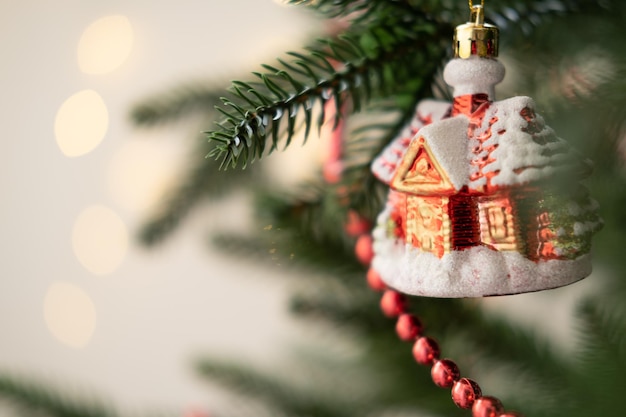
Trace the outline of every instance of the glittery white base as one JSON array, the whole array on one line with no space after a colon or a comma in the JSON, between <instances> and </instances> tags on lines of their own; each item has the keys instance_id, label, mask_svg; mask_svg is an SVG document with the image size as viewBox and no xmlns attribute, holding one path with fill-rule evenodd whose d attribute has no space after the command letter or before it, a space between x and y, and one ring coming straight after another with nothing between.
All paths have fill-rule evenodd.
<instances>
[{"instance_id":1,"label":"glittery white base","mask_svg":"<svg viewBox=\"0 0 626 417\"><path fill-rule=\"evenodd\" d=\"M439 258L432 254L423 252L410 245L387 238L383 227L377 227L374 231L374 247L375 255L372 265L388 286L404 293L422 296L459 298L522 293L554 288L571 284L591 274L591 260L589 255L584 255L574 260L551 260L536 262L530 261L517 252L499 252L484 246L479 246L464 250L454 251Z\"/></svg>"}]
</instances>

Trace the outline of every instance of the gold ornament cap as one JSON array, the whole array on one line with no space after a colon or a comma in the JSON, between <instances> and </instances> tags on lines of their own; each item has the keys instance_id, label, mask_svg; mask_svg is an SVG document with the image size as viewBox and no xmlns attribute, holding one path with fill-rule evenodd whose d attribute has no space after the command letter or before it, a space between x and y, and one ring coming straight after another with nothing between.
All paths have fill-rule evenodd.
<instances>
[{"instance_id":1,"label":"gold ornament cap","mask_svg":"<svg viewBox=\"0 0 626 417\"><path fill-rule=\"evenodd\" d=\"M484 22L484 9L483 5L471 5L471 9L470 22L456 27L454 37L454 46L455 58L459 58L466 59L475 56L485 58L496 58L498 55L498 47L499 29L495 26Z\"/></svg>"}]
</instances>

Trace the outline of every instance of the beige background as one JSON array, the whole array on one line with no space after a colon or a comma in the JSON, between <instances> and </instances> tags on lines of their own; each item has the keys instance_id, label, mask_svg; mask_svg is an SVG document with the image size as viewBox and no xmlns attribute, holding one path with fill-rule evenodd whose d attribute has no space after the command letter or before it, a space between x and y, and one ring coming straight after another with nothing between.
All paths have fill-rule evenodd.
<instances>
[{"instance_id":1,"label":"beige background","mask_svg":"<svg viewBox=\"0 0 626 417\"><path fill-rule=\"evenodd\" d=\"M240 198L195 216L165 246L149 251L137 246L133 236L142 219L181 170L192 144L185 125L141 131L131 126L127 113L135 102L185 82L228 77L292 47L306 37L310 21L301 14L268 0L192 1L29 1L0 1L0 96L2 136L0 143L0 189L2 193L0 247L0 369L49 379L72 391L95 391L125 407L158 409L163 406L181 410L196 404L209 408L213 399L209 389L196 383L190 361L198 353L210 353L232 357L271 358L280 354L276 346L285 337L283 291L280 282L266 277L277 273L252 268L206 251L206 233L214 224L238 226L238 219L219 215L229 203L228 214L247 213L247 200ZM108 129L102 142L88 153L75 157L64 156L55 137L55 116L65 100L76 93L88 89L99 93L108 110ZM133 30L132 47L127 59L107 74L86 74L79 68L78 46L83 33L91 23L110 15L126 16ZM120 220L123 228L101 247L73 241L74 229L81 213L95 205ZM90 269L80 262L73 247L87 248L87 262L104 262ZM104 234L95 218L82 235ZM124 251L124 231L130 239Z\"/></svg>"}]
</instances>

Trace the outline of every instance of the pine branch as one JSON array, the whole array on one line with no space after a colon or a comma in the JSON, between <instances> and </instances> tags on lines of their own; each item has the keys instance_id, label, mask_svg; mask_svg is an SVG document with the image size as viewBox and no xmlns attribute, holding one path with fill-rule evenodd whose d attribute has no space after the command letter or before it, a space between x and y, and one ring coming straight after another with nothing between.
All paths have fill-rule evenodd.
<instances>
[{"instance_id":1,"label":"pine branch","mask_svg":"<svg viewBox=\"0 0 626 417\"><path fill-rule=\"evenodd\" d=\"M293 296L290 301L290 311L302 318L329 323L338 329L348 326L353 330L357 330L371 336L382 333L390 333L393 327L377 308L377 297L371 291L365 294L353 288L354 298L346 301L345 297L320 293L319 294L303 291ZM365 291L365 284L364 277L362 277L362 286ZM327 286L322 286L322 289L327 289Z\"/></svg>"},{"instance_id":2,"label":"pine branch","mask_svg":"<svg viewBox=\"0 0 626 417\"><path fill-rule=\"evenodd\" d=\"M583 97L574 106L578 105L581 114L588 115L588 119L593 122L594 131L599 131L603 133L602 140L584 141L593 157L601 158L608 163L606 155L615 155L614 150L618 148L623 137L623 133L626 128L626 59L621 57L612 63L614 67L613 74L606 77L604 81L589 94ZM623 163L619 156L611 160L612 164L599 165L598 169L607 169ZM622 36L621 40L626 42L626 36Z\"/></svg>"},{"instance_id":3,"label":"pine branch","mask_svg":"<svg viewBox=\"0 0 626 417\"><path fill-rule=\"evenodd\" d=\"M453 22L459 24L469 17L467 2L460 1L452 3L439 0L426 1L422 0L289 0L288 4L307 6L323 16L330 18L339 17L347 17L352 19L353 23L358 23L375 21L379 22L402 16L409 19L413 16L422 14L430 16L440 22ZM501 0L486 4L486 18L493 22L506 32L517 31L527 35L532 32L533 28L540 24L549 22L553 18L565 15L591 13L614 8L615 0L601 2L590 0Z\"/></svg>"},{"instance_id":4,"label":"pine branch","mask_svg":"<svg viewBox=\"0 0 626 417\"><path fill-rule=\"evenodd\" d=\"M272 377L235 365L228 365L218 361L202 360L197 367L199 374L249 397L260 400L272 409L283 411L281 415L297 417L311 416L320 417L348 417L359 414L357 410L358 404L353 404L353 409L332 402L326 398L319 398L308 391L301 391L292 383L284 382ZM366 412L363 408L361 412Z\"/></svg>"},{"instance_id":5,"label":"pine branch","mask_svg":"<svg viewBox=\"0 0 626 417\"><path fill-rule=\"evenodd\" d=\"M534 332L525 330L519 327L512 328L510 323L497 317L485 316L481 313L480 332L472 332L468 335L486 356L492 359L518 364L524 363L527 372L535 374L538 378L553 379L565 377L570 364L566 359L558 356L550 346L548 342Z\"/></svg>"},{"instance_id":6,"label":"pine branch","mask_svg":"<svg viewBox=\"0 0 626 417\"><path fill-rule=\"evenodd\" d=\"M588 299L581 303L578 309L577 314L581 324L580 333L582 340L582 350L580 358L581 362L589 368L595 368L601 376L605 374L621 378L626 364L626 310L623 305L614 306L601 302L607 298L602 296L602 300L594 299ZM600 362L605 368L597 368ZM611 297L617 302L616 297Z\"/></svg>"},{"instance_id":7,"label":"pine branch","mask_svg":"<svg viewBox=\"0 0 626 417\"><path fill-rule=\"evenodd\" d=\"M287 4L299 6L305 6L315 10L317 12L326 17L331 18L345 16L349 16L352 14L357 13L372 7L372 3L376 3L375 1L351 0L323 0L319 1L315 0L288 0Z\"/></svg>"},{"instance_id":8,"label":"pine branch","mask_svg":"<svg viewBox=\"0 0 626 417\"><path fill-rule=\"evenodd\" d=\"M598 1L592 0L499 0L501 1L489 3L485 8L486 17L496 24L502 30L506 33L513 31L520 31L527 35L533 31L535 27L548 22L555 18L574 15L587 16L591 13L602 13L612 9L616 8L619 0Z\"/></svg>"},{"instance_id":9,"label":"pine branch","mask_svg":"<svg viewBox=\"0 0 626 417\"><path fill-rule=\"evenodd\" d=\"M347 280L363 274L363 266L356 262L352 253L347 252L345 248L329 244L317 244L313 242L303 234L282 230L269 230L253 237L248 237L219 234L212 236L211 243L219 250L241 259L250 259L266 261L268 265L280 265L281 267L292 268L314 272L327 272L332 271L333 275Z\"/></svg>"},{"instance_id":10,"label":"pine branch","mask_svg":"<svg viewBox=\"0 0 626 417\"><path fill-rule=\"evenodd\" d=\"M360 0L288 0L287 4L302 6L307 6L328 17L348 16L354 13L359 12L385 2L380 0L372 0L368 1ZM401 3L395 0L390 0L385 3Z\"/></svg>"},{"instance_id":11,"label":"pine branch","mask_svg":"<svg viewBox=\"0 0 626 417\"><path fill-rule=\"evenodd\" d=\"M626 330L624 309L621 303L617 306L607 305L596 299L589 299L579 305L578 314L581 325L582 350L579 357L581 366L578 384L573 387L581 394L571 405L575 416L590 415L620 415L623 411L623 382L626 371Z\"/></svg>"},{"instance_id":12,"label":"pine branch","mask_svg":"<svg viewBox=\"0 0 626 417\"><path fill-rule=\"evenodd\" d=\"M206 198L218 199L226 193L232 192L235 187L241 187L244 183L248 186L264 181L258 169L236 170L226 175L213 160L207 160L199 155L206 153L207 144L202 140L201 145L202 151L194 153L196 160L192 162L192 166L176 188L172 190L160 209L140 227L139 238L143 244L150 246L160 243L179 225L193 207Z\"/></svg>"},{"instance_id":13,"label":"pine branch","mask_svg":"<svg viewBox=\"0 0 626 417\"><path fill-rule=\"evenodd\" d=\"M482 367L503 368L507 374L516 374L516 379L506 381L509 385L505 395L507 407L522 410L528 415L539 416L552 416L555 410L559 408L559 404L566 401L571 394L568 389L570 382L577 377L572 370L573 361L569 360L552 347L546 340L534 331L521 328L499 318L479 313L478 317L465 316L466 326L461 326L455 331L465 342L453 355L460 356L471 350L473 359L481 358ZM513 395L515 391L527 393L536 399L530 405L524 400L525 396Z\"/></svg>"},{"instance_id":14,"label":"pine branch","mask_svg":"<svg viewBox=\"0 0 626 417\"><path fill-rule=\"evenodd\" d=\"M554 17L561 16L567 13L573 13L578 10L580 1L572 0L533 0L524 2L519 0L504 0L488 5L485 10L486 18L493 22L502 30L506 32L516 31L526 35L532 32L533 28L549 20Z\"/></svg>"},{"instance_id":15,"label":"pine branch","mask_svg":"<svg viewBox=\"0 0 626 417\"><path fill-rule=\"evenodd\" d=\"M68 394L55 391L50 388L51 385L47 385L26 380L18 377L5 374L0 376L0 399L4 399L29 415L36 415L54 417L114 417L118 414L107 406L93 400L88 401L82 400L70 400Z\"/></svg>"},{"instance_id":16,"label":"pine branch","mask_svg":"<svg viewBox=\"0 0 626 417\"><path fill-rule=\"evenodd\" d=\"M142 126L150 126L162 123L169 123L195 113L202 114L213 113L216 105L220 103L220 98L222 94L222 89L208 85L197 83L177 87L165 93L144 99L133 107L130 114L131 119L135 125Z\"/></svg>"},{"instance_id":17,"label":"pine branch","mask_svg":"<svg viewBox=\"0 0 626 417\"><path fill-rule=\"evenodd\" d=\"M344 262L348 259L353 258L353 250L354 240L346 234L344 230L348 207L343 203L344 191L338 186L327 185L320 182L308 181L287 194L260 194L257 200L257 204L260 208L259 217L263 224L269 224L278 230L291 230L293 234L287 237L302 240L303 245L315 244L324 252L324 247L330 249L321 255L330 257L332 251L338 256L344 257Z\"/></svg>"},{"instance_id":18,"label":"pine branch","mask_svg":"<svg viewBox=\"0 0 626 417\"><path fill-rule=\"evenodd\" d=\"M440 60L436 59L423 67L427 75L422 79L410 84L408 89L390 99L375 102L362 117L369 122L358 125L347 135L344 161L345 167L344 175L340 184L335 185L308 183L302 185L288 196L278 196L266 195L257 201L263 216L262 223L271 225L276 230L297 229L297 234L291 237L288 246L291 252L296 248L305 245L306 249L302 250L296 261L304 259L309 265L330 266L325 260L337 259L338 263L345 265L346 259L354 260L353 251L354 239L348 239L343 230L348 211L355 208L365 218L373 219L380 210L383 196L387 189L373 176L370 169L370 160L383 149L414 116L414 110L416 103L421 97L430 95L431 85L435 78ZM220 245L226 244L228 239L220 236ZM389 115L396 113L395 120L389 121ZM316 246L319 250L311 250L310 246ZM308 244L316 241L319 245Z\"/></svg>"},{"instance_id":19,"label":"pine branch","mask_svg":"<svg viewBox=\"0 0 626 417\"><path fill-rule=\"evenodd\" d=\"M428 11L428 7L422 0L288 0L288 4L304 6L314 10L319 14L327 18L344 18L349 19L352 25L375 22L388 21L392 17L399 21L406 21L416 16L424 16Z\"/></svg>"},{"instance_id":20,"label":"pine branch","mask_svg":"<svg viewBox=\"0 0 626 417\"><path fill-rule=\"evenodd\" d=\"M382 208L382 201L388 189L374 176L371 170L371 162L396 137L415 115L415 108L418 102L424 98L432 95L432 86L436 84L435 79L446 52L442 49L441 56L432 60L429 67L424 68L424 77L408 84L406 91L393 97L393 99L384 100L377 103L364 116L365 123L361 124L357 123L351 130L346 140L343 160L344 166L342 181L340 186L350 190L348 206L354 209L366 218L375 219ZM395 119L389 120L389 115L395 115ZM383 122L376 119L382 117Z\"/></svg>"},{"instance_id":21,"label":"pine branch","mask_svg":"<svg viewBox=\"0 0 626 417\"><path fill-rule=\"evenodd\" d=\"M261 157L266 150L266 143L271 142L269 153L278 148L280 138L284 137L284 147L288 146L296 132L296 118L301 111L304 115L305 141L313 125L318 128L327 121L324 112L313 122L312 113L316 107L322 109L331 98L339 111L343 102L350 100L357 109L374 97L401 90L407 81L424 74L423 66L440 54L439 35L432 24L424 23L410 32L397 27L377 27L358 37L346 36L338 40L321 40L319 48L310 48L307 54L289 53L295 60L288 62L281 60L281 67L265 66L269 72L255 74L261 81L254 83L234 82L233 87L234 99L224 99L224 106L218 108L225 116L218 129L208 133L209 139L218 143L216 150L209 155L221 160L221 167L235 167L241 158L244 164ZM335 124L342 113L337 111L335 117Z\"/></svg>"}]
</instances>

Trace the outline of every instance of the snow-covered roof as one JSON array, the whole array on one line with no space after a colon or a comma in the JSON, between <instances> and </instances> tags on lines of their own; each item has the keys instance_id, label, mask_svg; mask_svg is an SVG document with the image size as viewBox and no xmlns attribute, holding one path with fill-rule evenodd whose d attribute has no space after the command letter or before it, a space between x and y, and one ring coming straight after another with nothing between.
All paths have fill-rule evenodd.
<instances>
[{"instance_id":1,"label":"snow-covered roof","mask_svg":"<svg viewBox=\"0 0 626 417\"><path fill-rule=\"evenodd\" d=\"M464 114L441 120L451 108L448 103L432 101L421 102L416 111L416 119L373 161L372 170L379 179L389 184L397 171L411 141L423 137L429 148L444 172L457 191L466 185L471 190L480 192L504 186L521 185L542 180L560 173L575 173L581 177L590 165L549 127L545 125L543 118L535 113L535 103L530 97L516 97L505 100L493 102L478 109L469 119Z\"/></svg>"},{"instance_id":2,"label":"snow-covered roof","mask_svg":"<svg viewBox=\"0 0 626 417\"><path fill-rule=\"evenodd\" d=\"M487 149L493 146L497 146L490 154L489 162L482 167L483 178L470 182L470 188L478 188L485 183L485 175L492 175L490 181L493 186L503 186L518 185L542 180L561 173L575 173L581 176L590 164L564 140L558 137L550 127L546 126L543 118L535 113L535 103L530 97L516 97L496 102L487 109L480 128L476 129L469 143L470 149L478 145L478 138L490 129L492 135L482 143L482 151L472 158L476 160L487 157ZM478 174L477 165L472 165L472 174Z\"/></svg>"},{"instance_id":3,"label":"snow-covered roof","mask_svg":"<svg viewBox=\"0 0 626 417\"><path fill-rule=\"evenodd\" d=\"M398 137L394 139L372 163L372 171L375 176L382 181L388 184L390 183L397 169L399 164L414 136L421 128L433 122L439 121L449 113L451 107L451 103L433 100L421 100L416 107L414 116L410 123L404 128Z\"/></svg>"},{"instance_id":4,"label":"snow-covered roof","mask_svg":"<svg viewBox=\"0 0 626 417\"><path fill-rule=\"evenodd\" d=\"M460 114L459 116L442 120L437 123L431 124L422 128L415 137L423 137L425 142L439 165L443 173L451 183L455 190L459 190L468 183L470 162L467 152L467 134L469 123L468 117Z\"/></svg>"}]
</instances>

